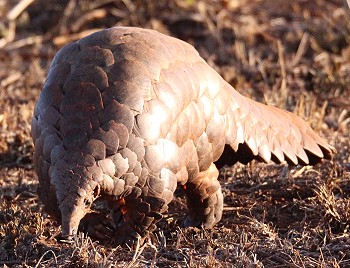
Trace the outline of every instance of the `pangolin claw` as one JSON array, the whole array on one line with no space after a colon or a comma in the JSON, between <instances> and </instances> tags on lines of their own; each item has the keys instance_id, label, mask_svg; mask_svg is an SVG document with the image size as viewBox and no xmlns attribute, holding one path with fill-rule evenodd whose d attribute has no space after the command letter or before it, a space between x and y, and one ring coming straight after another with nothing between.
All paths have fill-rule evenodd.
<instances>
[{"instance_id":1,"label":"pangolin claw","mask_svg":"<svg viewBox=\"0 0 350 268\"><path fill-rule=\"evenodd\" d=\"M87 234L91 237L97 240L104 241L109 239L114 236L114 235L116 231L116 227L114 223L104 215L97 213L89 213L82 219L79 226L79 230Z\"/></svg>"}]
</instances>

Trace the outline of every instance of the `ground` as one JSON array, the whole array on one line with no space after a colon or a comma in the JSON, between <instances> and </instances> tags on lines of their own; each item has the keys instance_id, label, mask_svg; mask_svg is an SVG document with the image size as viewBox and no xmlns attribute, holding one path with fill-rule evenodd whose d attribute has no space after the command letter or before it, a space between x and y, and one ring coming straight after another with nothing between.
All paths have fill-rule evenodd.
<instances>
[{"instance_id":1,"label":"ground","mask_svg":"<svg viewBox=\"0 0 350 268\"><path fill-rule=\"evenodd\" d=\"M350 1L332 0L264 0L216 0L210 1L188 0L159 1L101 0L96 1L80 0L8 0L0 3L0 266L5 267L240 267L350 267L350 139ZM220 178L225 198L225 208L222 221L213 230L185 229L181 227L186 211L184 196L179 192L151 240L136 251L101 244L81 235L71 244L59 243L55 238L61 229L42 209L42 205L36 194L37 182L32 163L33 146L30 136L31 117L35 103L54 55L62 46L93 31L116 25L126 25L152 28L184 40L194 45L205 59L232 85L243 94L262 102L290 110L300 115L338 151L333 160L324 162L314 167L292 167L254 162L246 166L240 164L222 169ZM17 6L18 3L30 5Z\"/></svg>"}]
</instances>

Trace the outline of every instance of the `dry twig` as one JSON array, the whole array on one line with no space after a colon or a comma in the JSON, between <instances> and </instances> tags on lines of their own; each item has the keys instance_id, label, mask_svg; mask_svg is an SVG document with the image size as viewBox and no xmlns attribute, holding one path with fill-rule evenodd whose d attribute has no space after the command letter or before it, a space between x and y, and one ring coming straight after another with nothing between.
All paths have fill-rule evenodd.
<instances>
[{"instance_id":1,"label":"dry twig","mask_svg":"<svg viewBox=\"0 0 350 268\"><path fill-rule=\"evenodd\" d=\"M94 28L96 29L91 29L83 31L78 33L67 35L63 35L57 36L53 38L53 44L59 47L64 45L68 43L82 38L97 31L102 30L101 28Z\"/></svg>"},{"instance_id":2,"label":"dry twig","mask_svg":"<svg viewBox=\"0 0 350 268\"><path fill-rule=\"evenodd\" d=\"M36 0L21 0L16 6L11 9L7 16L7 19L10 21L12 21L16 19L31 3L35 1Z\"/></svg>"}]
</instances>

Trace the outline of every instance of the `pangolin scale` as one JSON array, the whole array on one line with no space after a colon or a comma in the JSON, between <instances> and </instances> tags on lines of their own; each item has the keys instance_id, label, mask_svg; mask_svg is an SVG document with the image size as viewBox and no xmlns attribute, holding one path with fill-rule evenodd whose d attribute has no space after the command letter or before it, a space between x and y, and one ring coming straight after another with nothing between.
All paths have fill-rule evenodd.
<instances>
[{"instance_id":1,"label":"pangolin scale","mask_svg":"<svg viewBox=\"0 0 350 268\"><path fill-rule=\"evenodd\" d=\"M226 82L203 60L192 46L182 41L151 30L128 27L116 27L95 33L63 48L56 55L51 65L48 76L36 105L32 122L32 137L35 145L34 162L39 181L38 192L47 212L62 224L62 236L70 237L82 230L99 239L113 239L118 243L133 243L135 239L147 237L154 229L172 198L177 185L182 185L186 192L189 214L184 222L185 226L202 226L210 228L221 219L223 207L223 197L218 179L218 169L226 164L231 165L238 161L246 163L254 159L261 161L287 162L293 164L314 164L324 157L329 159L336 150L322 139L301 119L292 113L259 103L242 96Z\"/></svg>"}]
</instances>

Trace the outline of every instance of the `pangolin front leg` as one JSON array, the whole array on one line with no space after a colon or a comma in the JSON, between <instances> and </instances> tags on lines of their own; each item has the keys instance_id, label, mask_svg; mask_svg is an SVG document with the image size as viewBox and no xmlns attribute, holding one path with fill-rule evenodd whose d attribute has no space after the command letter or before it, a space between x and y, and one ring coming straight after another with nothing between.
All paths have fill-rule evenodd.
<instances>
[{"instance_id":1,"label":"pangolin front leg","mask_svg":"<svg viewBox=\"0 0 350 268\"><path fill-rule=\"evenodd\" d=\"M147 197L140 195L135 195L131 194L122 199L122 203L120 207L118 205L114 214L114 220L117 225L117 229L113 238L116 244L126 244L130 246L134 246L138 243L142 244L144 239L152 232L156 229L156 224L162 217L161 213L165 211L166 207L163 199L149 196Z\"/></svg>"},{"instance_id":2,"label":"pangolin front leg","mask_svg":"<svg viewBox=\"0 0 350 268\"><path fill-rule=\"evenodd\" d=\"M79 226L79 231L83 232L88 235L92 238L99 241L107 241L111 239L114 235L116 231L116 226L112 220L106 215L102 213L96 212L90 212L92 213L87 213L81 220Z\"/></svg>"}]
</instances>

